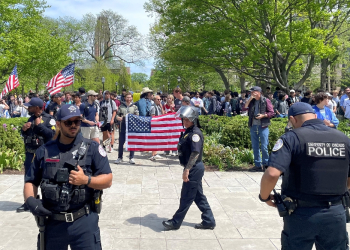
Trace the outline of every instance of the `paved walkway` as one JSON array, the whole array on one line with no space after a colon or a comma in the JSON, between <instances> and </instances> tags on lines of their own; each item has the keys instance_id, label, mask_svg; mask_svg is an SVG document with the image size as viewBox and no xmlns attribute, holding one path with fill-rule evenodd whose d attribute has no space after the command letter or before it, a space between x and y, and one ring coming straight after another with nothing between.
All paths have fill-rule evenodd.
<instances>
[{"instance_id":1,"label":"paved walkway","mask_svg":"<svg viewBox=\"0 0 350 250\"><path fill-rule=\"evenodd\" d=\"M261 250L273 250L280 249L280 236L282 228L282 220L275 209L269 207L258 200L259 186L262 173L236 172L206 172L203 181L204 191L212 208L217 224L215 230L194 230L194 224L201 222L200 212L196 205L192 205L181 228L176 231L164 231L161 221L171 218L178 207L182 181L182 169L178 164L178 160L174 157L169 157L153 162L137 153L135 157L136 165L123 164L117 165L113 163L117 156L117 151L108 155L114 176L112 188L105 190L103 206L103 210L100 216L100 224L103 250L147 250L183 250L193 249L198 250L244 250L248 249ZM23 250L36 249L36 239L38 231L33 216L29 213L16 214L15 209L22 204L23 176L0 175L0 249Z\"/></svg>"}]
</instances>

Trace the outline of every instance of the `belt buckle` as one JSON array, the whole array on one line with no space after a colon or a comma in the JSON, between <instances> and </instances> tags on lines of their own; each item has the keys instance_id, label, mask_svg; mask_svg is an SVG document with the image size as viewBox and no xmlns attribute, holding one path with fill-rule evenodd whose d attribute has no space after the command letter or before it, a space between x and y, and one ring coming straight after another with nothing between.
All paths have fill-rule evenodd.
<instances>
[{"instance_id":1,"label":"belt buckle","mask_svg":"<svg viewBox=\"0 0 350 250\"><path fill-rule=\"evenodd\" d=\"M66 221L67 222L73 222L74 220L73 213L66 213L64 214Z\"/></svg>"}]
</instances>

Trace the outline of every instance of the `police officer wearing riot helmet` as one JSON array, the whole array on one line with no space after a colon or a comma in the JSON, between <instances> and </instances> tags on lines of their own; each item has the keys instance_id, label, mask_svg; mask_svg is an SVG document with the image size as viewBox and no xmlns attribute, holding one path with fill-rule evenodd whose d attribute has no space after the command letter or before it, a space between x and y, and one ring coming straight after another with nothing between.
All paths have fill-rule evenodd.
<instances>
[{"instance_id":1,"label":"police officer wearing riot helmet","mask_svg":"<svg viewBox=\"0 0 350 250\"><path fill-rule=\"evenodd\" d=\"M74 105L66 104L57 112L57 126L59 133L56 139L49 142L42 146L37 150L31 167L25 177L25 193L26 203L33 215L46 218L45 243L46 249L55 250L60 250L67 249L69 244L72 250L92 250L101 249L100 232L98 225L98 208L95 204L100 204L100 195L96 199L94 194L99 191L110 187L112 183L112 174L106 153L103 149L97 142L83 138L80 132L78 133L82 119L78 108ZM42 200L35 199L39 186L41 187L42 195Z\"/></svg>"},{"instance_id":2,"label":"police officer wearing riot helmet","mask_svg":"<svg viewBox=\"0 0 350 250\"><path fill-rule=\"evenodd\" d=\"M327 250L347 250L348 239L346 228L346 216L344 207L348 207L349 199L348 193L349 183L349 167L350 145L349 138L341 132L326 126L322 120L317 119L312 107L308 103L298 102L290 107L288 115L294 129L281 136L275 145L270 156L268 167L261 180L260 200L271 206L277 207L280 214L284 219L284 228L282 232L281 241L283 250L311 250L315 243L316 249ZM283 203L278 201L277 197L270 194L282 173L281 199Z\"/></svg>"},{"instance_id":3,"label":"police officer wearing riot helmet","mask_svg":"<svg viewBox=\"0 0 350 250\"><path fill-rule=\"evenodd\" d=\"M55 133L55 128L56 122L54 118L50 115L42 111L43 102L40 98L32 97L30 102L23 104L28 107L28 111L31 116L28 120L23 126L21 132L24 139L25 147L25 160L24 164L25 170L26 174L30 168L34 155L35 151L42 145L47 142L51 140ZM28 211L27 207L24 203L21 207L17 208L17 212L21 212Z\"/></svg>"},{"instance_id":4,"label":"police officer wearing riot helmet","mask_svg":"<svg viewBox=\"0 0 350 250\"><path fill-rule=\"evenodd\" d=\"M208 201L203 193L202 180L204 173L204 165L202 161L203 149L203 144L204 140L202 132L199 128L198 117L198 112L197 108L190 106L180 108L179 112L183 122L183 125L186 129L185 133L181 136L178 146L180 164L184 167L183 176L183 184L182 188L179 208L171 220L163 221L163 224L165 228L170 230L179 229L183 221L188 210L193 202L194 201L202 213L202 223L195 225L195 229L214 229L216 225L214 217Z\"/></svg>"}]
</instances>

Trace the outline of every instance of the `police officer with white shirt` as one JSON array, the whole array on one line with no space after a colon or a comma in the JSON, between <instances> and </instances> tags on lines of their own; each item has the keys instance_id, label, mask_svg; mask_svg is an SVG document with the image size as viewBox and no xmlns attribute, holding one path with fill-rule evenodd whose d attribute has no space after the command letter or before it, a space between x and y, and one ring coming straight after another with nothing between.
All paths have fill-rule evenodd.
<instances>
[{"instance_id":1,"label":"police officer with white shirt","mask_svg":"<svg viewBox=\"0 0 350 250\"><path fill-rule=\"evenodd\" d=\"M350 142L349 138L341 132L326 126L322 120L317 119L312 107L308 103L298 102L290 107L288 115L294 129L281 136L275 145L270 156L268 167L261 180L261 187L259 199L271 206L277 207L284 220L284 228L281 236L282 250L311 250L315 243L317 250L343 250L348 249L348 237L346 229L346 215L348 215L349 197L348 189L350 182L349 176ZM270 195L282 172L283 176L281 190L281 197Z\"/></svg>"}]
</instances>

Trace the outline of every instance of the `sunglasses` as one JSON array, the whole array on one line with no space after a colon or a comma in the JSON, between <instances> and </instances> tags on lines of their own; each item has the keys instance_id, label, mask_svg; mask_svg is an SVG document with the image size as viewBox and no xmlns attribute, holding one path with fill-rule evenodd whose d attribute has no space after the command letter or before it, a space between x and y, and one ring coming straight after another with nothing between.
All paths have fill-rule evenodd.
<instances>
[{"instance_id":1,"label":"sunglasses","mask_svg":"<svg viewBox=\"0 0 350 250\"><path fill-rule=\"evenodd\" d=\"M74 122L75 126L80 126L81 124L81 120L76 120L70 121L72 120L68 120L63 122L64 123L66 127L71 127Z\"/></svg>"},{"instance_id":2,"label":"sunglasses","mask_svg":"<svg viewBox=\"0 0 350 250\"><path fill-rule=\"evenodd\" d=\"M160 99L155 99L158 100L162 100Z\"/></svg>"}]
</instances>

